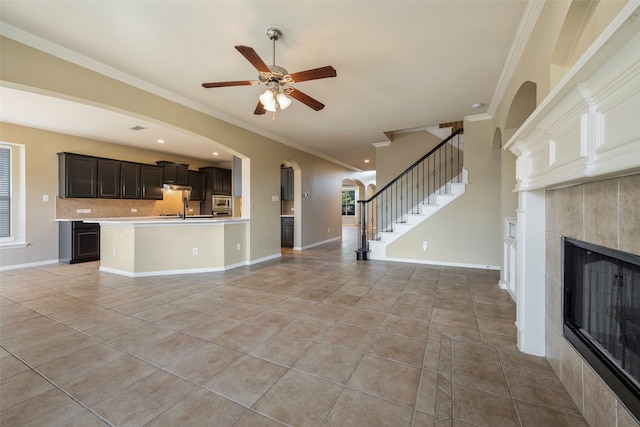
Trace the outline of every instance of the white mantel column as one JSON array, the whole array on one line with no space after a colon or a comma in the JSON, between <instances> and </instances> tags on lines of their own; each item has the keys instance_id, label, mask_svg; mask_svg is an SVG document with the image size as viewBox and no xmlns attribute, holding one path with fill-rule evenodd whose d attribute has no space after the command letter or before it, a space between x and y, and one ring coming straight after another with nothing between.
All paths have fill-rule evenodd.
<instances>
[{"instance_id":1,"label":"white mantel column","mask_svg":"<svg viewBox=\"0 0 640 427\"><path fill-rule=\"evenodd\" d=\"M545 190L519 191L519 203L517 215L517 234L518 238L517 261L517 302L516 313L517 343L519 350L525 353L540 356L545 356Z\"/></svg>"}]
</instances>

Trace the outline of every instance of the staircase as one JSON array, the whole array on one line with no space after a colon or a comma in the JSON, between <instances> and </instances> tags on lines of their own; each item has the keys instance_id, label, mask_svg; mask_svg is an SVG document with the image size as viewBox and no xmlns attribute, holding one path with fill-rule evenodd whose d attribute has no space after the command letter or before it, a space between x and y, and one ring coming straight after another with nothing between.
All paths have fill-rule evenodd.
<instances>
[{"instance_id":1,"label":"staircase","mask_svg":"<svg viewBox=\"0 0 640 427\"><path fill-rule=\"evenodd\" d=\"M388 245L464 194L468 178L467 171L462 167L463 153L463 128L459 128L392 181L367 200L360 200L360 232L359 247L357 251L357 260L371 259L382 260L386 259L386 249Z\"/></svg>"}]
</instances>

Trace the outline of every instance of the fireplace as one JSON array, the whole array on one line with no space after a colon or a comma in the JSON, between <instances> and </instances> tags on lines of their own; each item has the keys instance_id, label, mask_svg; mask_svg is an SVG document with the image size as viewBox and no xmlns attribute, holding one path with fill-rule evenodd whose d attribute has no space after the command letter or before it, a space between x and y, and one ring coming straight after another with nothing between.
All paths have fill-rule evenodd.
<instances>
[{"instance_id":1,"label":"fireplace","mask_svg":"<svg viewBox=\"0 0 640 427\"><path fill-rule=\"evenodd\" d=\"M564 237L563 242L564 273L563 286L564 294L563 305L564 335L569 341L634 415L640 419L640 256L635 255Z\"/></svg>"}]
</instances>

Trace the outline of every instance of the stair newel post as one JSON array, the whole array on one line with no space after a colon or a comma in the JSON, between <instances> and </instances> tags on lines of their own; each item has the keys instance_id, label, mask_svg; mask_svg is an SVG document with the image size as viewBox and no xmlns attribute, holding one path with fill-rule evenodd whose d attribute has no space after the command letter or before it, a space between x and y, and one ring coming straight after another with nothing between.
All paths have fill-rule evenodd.
<instances>
[{"instance_id":1,"label":"stair newel post","mask_svg":"<svg viewBox=\"0 0 640 427\"><path fill-rule=\"evenodd\" d=\"M360 229L361 229L359 245L357 252L357 260L368 260L368 249L367 226L367 204L365 200L359 200L358 202L360 206Z\"/></svg>"}]
</instances>

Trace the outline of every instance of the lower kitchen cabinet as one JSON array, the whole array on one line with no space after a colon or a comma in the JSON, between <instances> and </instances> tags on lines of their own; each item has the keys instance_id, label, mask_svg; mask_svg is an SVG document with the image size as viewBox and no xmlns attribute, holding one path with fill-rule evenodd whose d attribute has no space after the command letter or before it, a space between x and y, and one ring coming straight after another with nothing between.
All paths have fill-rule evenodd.
<instances>
[{"instance_id":1,"label":"lower kitchen cabinet","mask_svg":"<svg viewBox=\"0 0 640 427\"><path fill-rule=\"evenodd\" d=\"M85 223L82 221L61 221L59 224L59 261L70 264L98 260L100 259L100 225L97 223Z\"/></svg>"},{"instance_id":2,"label":"lower kitchen cabinet","mask_svg":"<svg viewBox=\"0 0 640 427\"><path fill-rule=\"evenodd\" d=\"M281 217L281 247L289 247L293 248L294 244L294 217Z\"/></svg>"}]
</instances>

